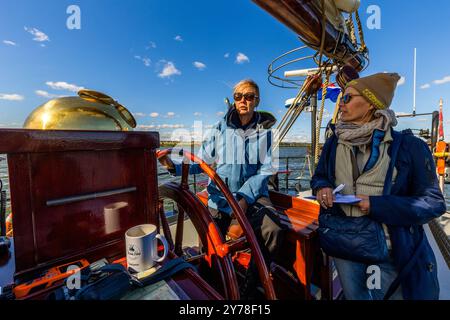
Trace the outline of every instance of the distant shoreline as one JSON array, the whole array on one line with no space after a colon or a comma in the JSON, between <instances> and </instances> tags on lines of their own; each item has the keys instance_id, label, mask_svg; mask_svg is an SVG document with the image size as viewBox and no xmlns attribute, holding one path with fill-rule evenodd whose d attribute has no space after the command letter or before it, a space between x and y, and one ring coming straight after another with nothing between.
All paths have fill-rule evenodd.
<instances>
[{"instance_id":1,"label":"distant shoreline","mask_svg":"<svg viewBox=\"0 0 450 320\"><path fill-rule=\"evenodd\" d=\"M173 147L178 145L179 146L191 146L191 143L186 142L172 141L160 141L160 146L163 147ZM304 147L309 148L311 147L311 143L301 142L282 142L281 144L280 142L280 147ZM192 144L195 146L199 146L202 144L199 142L193 142ZM319 145L322 146L322 144Z\"/></svg>"}]
</instances>

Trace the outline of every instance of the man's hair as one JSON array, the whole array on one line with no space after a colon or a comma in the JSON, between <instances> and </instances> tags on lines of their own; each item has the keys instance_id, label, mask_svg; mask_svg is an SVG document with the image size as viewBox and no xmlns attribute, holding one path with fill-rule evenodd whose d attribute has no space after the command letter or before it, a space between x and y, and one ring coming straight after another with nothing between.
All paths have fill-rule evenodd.
<instances>
[{"instance_id":1,"label":"man's hair","mask_svg":"<svg viewBox=\"0 0 450 320\"><path fill-rule=\"evenodd\" d=\"M256 91L258 96L260 95L259 87L256 83L256 82L251 79L245 79L240 81L234 86L233 91L234 94L237 90L238 89L244 87L249 86L253 87Z\"/></svg>"}]
</instances>

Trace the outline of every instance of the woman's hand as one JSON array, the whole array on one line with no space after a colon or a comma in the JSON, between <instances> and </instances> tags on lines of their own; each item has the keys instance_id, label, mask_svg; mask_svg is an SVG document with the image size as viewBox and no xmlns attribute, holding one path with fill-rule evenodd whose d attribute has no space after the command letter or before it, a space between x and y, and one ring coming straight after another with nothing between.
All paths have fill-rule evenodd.
<instances>
[{"instance_id":1,"label":"woman's hand","mask_svg":"<svg viewBox=\"0 0 450 320\"><path fill-rule=\"evenodd\" d=\"M316 198L317 200L324 209L332 208L333 204L334 197L332 188L322 188L317 191Z\"/></svg>"},{"instance_id":2,"label":"woman's hand","mask_svg":"<svg viewBox=\"0 0 450 320\"><path fill-rule=\"evenodd\" d=\"M362 199L359 203L356 204L362 212L368 214L370 210L370 201L369 196L365 195L356 195L356 197Z\"/></svg>"}]
</instances>

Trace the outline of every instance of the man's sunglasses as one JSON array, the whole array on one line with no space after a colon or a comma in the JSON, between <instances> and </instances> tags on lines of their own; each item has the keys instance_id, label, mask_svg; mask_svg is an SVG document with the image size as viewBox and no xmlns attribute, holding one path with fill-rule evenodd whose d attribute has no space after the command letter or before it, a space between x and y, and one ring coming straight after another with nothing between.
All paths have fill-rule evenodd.
<instances>
[{"instance_id":1,"label":"man's sunglasses","mask_svg":"<svg viewBox=\"0 0 450 320\"><path fill-rule=\"evenodd\" d=\"M252 101L256 98L259 98L253 93L248 93L244 94L240 93L234 93L233 97L235 101L241 101L243 97L246 101Z\"/></svg>"},{"instance_id":2,"label":"man's sunglasses","mask_svg":"<svg viewBox=\"0 0 450 320\"><path fill-rule=\"evenodd\" d=\"M341 101L344 104L348 104L351 100L353 97L358 96L363 96L361 95L357 95L347 94L342 96Z\"/></svg>"}]
</instances>

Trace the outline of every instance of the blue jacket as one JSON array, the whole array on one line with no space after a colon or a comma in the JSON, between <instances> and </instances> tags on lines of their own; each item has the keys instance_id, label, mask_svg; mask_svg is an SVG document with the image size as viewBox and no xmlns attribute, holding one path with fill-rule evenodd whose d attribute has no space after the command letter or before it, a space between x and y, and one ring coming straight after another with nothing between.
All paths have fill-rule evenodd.
<instances>
[{"instance_id":1,"label":"blue jacket","mask_svg":"<svg viewBox=\"0 0 450 320\"><path fill-rule=\"evenodd\" d=\"M207 134L207 138L202 144L198 156L210 165L216 166L216 172L239 201L242 196L250 206L260 197L268 197L268 180L276 171L272 158L272 133L270 129L277 120L268 112L255 112L251 122L244 127L240 123L237 113L234 108L230 108L222 120ZM210 179L207 189L209 195L208 206L231 215L231 210L225 198L214 183ZM191 165L189 174L197 174L202 172L198 165ZM181 175L181 165L175 165L176 175Z\"/></svg>"},{"instance_id":2,"label":"blue jacket","mask_svg":"<svg viewBox=\"0 0 450 320\"><path fill-rule=\"evenodd\" d=\"M392 252L394 263L399 271L407 264L422 238L425 237L425 242L418 253L418 258L411 270L401 282L404 299L439 299L439 286L437 276L436 259L424 233L423 225L445 213L446 209L445 201L438 184L434 160L426 143L410 134L403 134L392 130L393 140L388 151L391 158L391 164L387 176L392 172L394 165L397 170L396 180L391 185L386 178L383 195L379 196L370 196L370 217L379 222L387 225L392 245ZM314 192L323 187L335 188L335 172L337 137L333 134L325 143L317 168L311 182L311 187ZM321 212L341 214L339 206L335 206L327 210L321 208ZM403 136L402 141L398 142L401 135Z\"/></svg>"}]
</instances>

